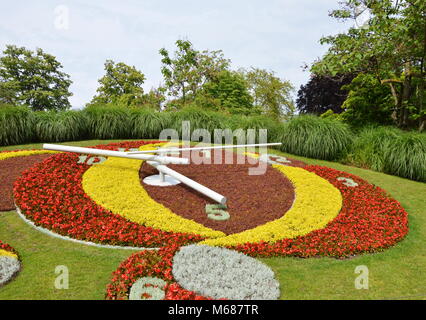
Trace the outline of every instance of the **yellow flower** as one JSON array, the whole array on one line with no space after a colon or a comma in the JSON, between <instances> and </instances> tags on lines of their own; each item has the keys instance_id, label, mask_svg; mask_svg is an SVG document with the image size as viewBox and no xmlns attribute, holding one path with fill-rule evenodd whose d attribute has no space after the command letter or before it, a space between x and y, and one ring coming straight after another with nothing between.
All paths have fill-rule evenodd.
<instances>
[{"instance_id":1,"label":"yellow flower","mask_svg":"<svg viewBox=\"0 0 426 320\"><path fill-rule=\"evenodd\" d=\"M94 165L86 171L83 177L83 188L86 194L90 196L96 203L116 214L124 217L129 220L145 226L160 229L165 231L190 233L212 238L224 236L224 233L204 226L194 221L186 219L174 213L169 209L152 199L141 185L139 177L139 170L143 160L137 160L111 157L101 164ZM158 145L151 144L145 145L139 150L149 150Z\"/></svg>"},{"instance_id":2,"label":"yellow flower","mask_svg":"<svg viewBox=\"0 0 426 320\"><path fill-rule=\"evenodd\" d=\"M325 227L331 221L339 214L342 204L342 197L339 190L326 180L309 171L300 168L281 165L272 165L291 180L295 188L295 200L292 207L280 218L249 230L227 236L222 232L208 228L192 220L186 219L174 213L169 209L152 199L140 183L139 172L142 160L138 160L118 158L109 158L105 163L93 165L83 176L83 189L96 203L116 214L120 215L131 221L147 226L167 231L198 234L209 239L200 242L204 244L222 246L229 246L247 243L254 243L262 241L273 242L287 238L294 238ZM139 150L149 150L161 144L143 145Z\"/></svg>"},{"instance_id":3,"label":"yellow flower","mask_svg":"<svg viewBox=\"0 0 426 320\"><path fill-rule=\"evenodd\" d=\"M0 249L0 257L3 256L11 257L13 258L17 258L19 257L15 254L9 251L5 251L7 250Z\"/></svg>"},{"instance_id":4,"label":"yellow flower","mask_svg":"<svg viewBox=\"0 0 426 320\"><path fill-rule=\"evenodd\" d=\"M59 153L55 151L43 150L21 150L23 151L8 152L0 153L0 160L4 160L10 158L23 156L27 156L39 154L57 153Z\"/></svg>"},{"instance_id":5,"label":"yellow flower","mask_svg":"<svg viewBox=\"0 0 426 320\"><path fill-rule=\"evenodd\" d=\"M292 207L280 218L249 230L215 239L208 239L201 242L203 244L221 246L229 246L247 243L254 243L262 241L273 242L288 238L293 238L305 235L312 231L324 228L327 224L337 216L342 206L342 197L340 191L326 180L309 171L300 168L281 165L272 165L282 172L294 184L296 197Z\"/></svg>"}]
</instances>

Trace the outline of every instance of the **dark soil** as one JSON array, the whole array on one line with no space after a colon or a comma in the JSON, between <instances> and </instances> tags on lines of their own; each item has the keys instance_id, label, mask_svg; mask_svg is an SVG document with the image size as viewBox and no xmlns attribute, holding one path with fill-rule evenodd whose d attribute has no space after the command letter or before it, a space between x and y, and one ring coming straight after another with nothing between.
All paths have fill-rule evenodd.
<instances>
[{"instance_id":1,"label":"dark soil","mask_svg":"<svg viewBox=\"0 0 426 320\"><path fill-rule=\"evenodd\" d=\"M0 161L0 211L7 211L14 210L15 208L13 196L13 185L15 181L21 174L26 169L31 167L35 164L42 161L51 156L51 154L39 154L41 155L36 155L15 157L3 160Z\"/></svg>"}]
</instances>

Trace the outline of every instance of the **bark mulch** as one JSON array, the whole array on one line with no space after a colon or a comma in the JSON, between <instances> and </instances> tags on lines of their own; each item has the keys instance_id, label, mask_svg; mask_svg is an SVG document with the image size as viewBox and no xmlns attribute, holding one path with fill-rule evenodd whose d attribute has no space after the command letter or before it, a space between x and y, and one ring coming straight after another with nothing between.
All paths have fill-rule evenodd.
<instances>
[{"instance_id":1,"label":"bark mulch","mask_svg":"<svg viewBox=\"0 0 426 320\"><path fill-rule=\"evenodd\" d=\"M188 165L167 165L172 169L198 182L227 197L227 210L230 215L230 219L223 221L216 221L208 218L205 209L206 204L214 204L213 201L181 183L175 186L161 187L146 185L142 180L149 175L158 174L158 171L148 164L143 162L139 173L142 186L154 200L160 203L182 217L193 220L207 227L229 234L237 233L266 223L281 217L289 210L295 197L293 185L282 173L268 165L264 175L249 175L247 170L251 167L257 167L257 164L237 164L236 159L243 156L230 152L234 160L232 164L203 164L199 165L192 163ZM221 150L223 156L230 151Z\"/></svg>"},{"instance_id":2,"label":"bark mulch","mask_svg":"<svg viewBox=\"0 0 426 320\"><path fill-rule=\"evenodd\" d=\"M40 155L36 155L15 157L3 160L0 161L0 211L7 211L14 210L15 208L13 196L13 185L15 181L21 174L24 170L31 167L35 164L42 161L51 156L51 154L42 154Z\"/></svg>"}]
</instances>

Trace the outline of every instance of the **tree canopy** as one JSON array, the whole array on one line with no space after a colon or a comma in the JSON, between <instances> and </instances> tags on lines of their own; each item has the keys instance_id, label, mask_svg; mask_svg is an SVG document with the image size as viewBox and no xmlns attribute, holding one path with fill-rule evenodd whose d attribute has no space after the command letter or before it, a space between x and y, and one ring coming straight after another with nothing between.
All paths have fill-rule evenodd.
<instances>
[{"instance_id":1,"label":"tree canopy","mask_svg":"<svg viewBox=\"0 0 426 320\"><path fill-rule=\"evenodd\" d=\"M199 92L195 101L195 104L199 106L217 111L221 111L233 114L242 114L247 115L260 113L258 109L253 106L253 99L248 90L248 84L242 75L236 71L223 70L213 79L204 84L202 88Z\"/></svg>"},{"instance_id":2,"label":"tree canopy","mask_svg":"<svg viewBox=\"0 0 426 320\"><path fill-rule=\"evenodd\" d=\"M18 105L29 105L33 111L50 110L65 110L70 108L70 104L68 98L73 94L69 92L69 87L72 82L68 74L61 71L62 66L53 55L46 53L39 48L34 52L23 47L19 47L12 45L8 45L0 58L0 102Z\"/></svg>"},{"instance_id":3,"label":"tree canopy","mask_svg":"<svg viewBox=\"0 0 426 320\"><path fill-rule=\"evenodd\" d=\"M426 2L421 0L385 0L381 1L369 0L346 0L341 3L341 8L330 12L331 16L340 20L357 19L362 9L369 12L369 19L361 26L354 25L345 33L321 38L321 43L330 46L324 57L313 64L311 71L317 74L334 76L340 73L364 73L373 75L381 85L389 86L393 102L393 107L390 111L395 124L400 127L408 127L411 123L416 122L422 131L425 122L424 95L426 43Z\"/></svg>"},{"instance_id":4,"label":"tree canopy","mask_svg":"<svg viewBox=\"0 0 426 320\"><path fill-rule=\"evenodd\" d=\"M93 98L89 105L102 104L108 104L112 103L124 106L137 106L143 104L144 100L144 91L142 86L145 80L145 76L141 71L137 70L134 66L130 66L122 62L117 63L112 60L107 60L104 65L105 71L105 75L101 78L98 81L100 85L95 96Z\"/></svg>"},{"instance_id":5,"label":"tree canopy","mask_svg":"<svg viewBox=\"0 0 426 320\"><path fill-rule=\"evenodd\" d=\"M244 77L247 82L249 90L253 98L255 106L264 114L272 117L278 119L283 116L287 116L294 113L294 103L291 96L294 88L289 81L283 80L276 76L275 72L257 68L252 68L248 71L242 70Z\"/></svg>"},{"instance_id":6,"label":"tree canopy","mask_svg":"<svg viewBox=\"0 0 426 320\"><path fill-rule=\"evenodd\" d=\"M296 99L297 108L300 113L320 115L330 110L334 113L338 114L344 111L342 105L346 99L348 94L348 91L341 88L345 85L350 84L355 75L351 74L347 74L332 76L312 74L310 79L306 85L301 85L297 95L297 101Z\"/></svg>"},{"instance_id":7,"label":"tree canopy","mask_svg":"<svg viewBox=\"0 0 426 320\"><path fill-rule=\"evenodd\" d=\"M215 51L210 51L206 50L202 51L195 50L191 42L187 40L177 40L175 44L177 48L174 53L174 57L170 57L169 53L164 47L159 51L162 58L162 66L161 70L165 83L168 95L175 98L174 107L183 106L192 102L196 97L198 92L203 86L207 82L215 79L221 71L228 69L230 63L229 59L225 59L221 50Z\"/></svg>"}]
</instances>

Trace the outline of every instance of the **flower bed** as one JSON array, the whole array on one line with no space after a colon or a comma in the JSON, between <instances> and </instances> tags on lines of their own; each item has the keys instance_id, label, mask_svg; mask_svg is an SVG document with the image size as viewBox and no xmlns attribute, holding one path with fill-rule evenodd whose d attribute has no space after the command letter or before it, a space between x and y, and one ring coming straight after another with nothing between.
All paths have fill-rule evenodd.
<instances>
[{"instance_id":1,"label":"flower bed","mask_svg":"<svg viewBox=\"0 0 426 320\"><path fill-rule=\"evenodd\" d=\"M62 235L69 236L76 239L111 245L150 247L159 247L171 244L185 244L199 241L203 238L198 235L164 231L135 223L113 213L94 202L91 198L87 196L82 188L82 175L91 167L86 163L79 163L79 156L71 153L60 153L52 156L23 173L21 177L16 181L14 188L15 202L25 216L38 225ZM118 143L95 146L102 149L113 150L119 148L137 148L142 145L155 143L153 142L136 141L132 142Z\"/></svg>"},{"instance_id":2,"label":"flower bed","mask_svg":"<svg viewBox=\"0 0 426 320\"><path fill-rule=\"evenodd\" d=\"M293 182L297 198L290 210L281 213L281 217L244 231L231 234L226 234L175 214L168 208L153 200L139 182L139 169L141 161L110 158L103 163L91 166L83 162L76 154L65 153L54 155L24 173L14 186L16 202L26 216L37 224L60 234L83 240L105 244L150 247L160 247L174 244L183 245L196 242L232 248L253 256L334 256L339 257L382 250L402 240L408 231L408 221L407 214L398 202L390 197L382 190L357 177L344 172L320 166L292 167L274 163L274 170L278 170ZM136 141L96 147L113 150L119 148L152 148L153 142ZM193 209L182 202L182 208ZM119 194L122 200L116 201ZM229 223L229 220L216 223ZM103 166L108 163L108 170ZM237 194L239 190L234 187Z\"/></svg>"},{"instance_id":3,"label":"flower bed","mask_svg":"<svg viewBox=\"0 0 426 320\"><path fill-rule=\"evenodd\" d=\"M296 199L290 210L285 213L281 218L271 221L260 226L243 232L215 239L206 239L202 243L210 245L227 246L231 246L249 242L251 243L260 241L275 242L282 239L293 238L309 233L309 232L323 228L339 214L342 203L342 198L339 190L334 187L326 180L312 173L301 168L278 165L273 165L292 181L295 187Z\"/></svg>"},{"instance_id":4,"label":"flower bed","mask_svg":"<svg viewBox=\"0 0 426 320\"><path fill-rule=\"evenodd\" d=\"M275 277L274 272L266 265L255 259L236 251L223 248L203 245L190 245L181 248L174 256L172 270L173 276L182 287L200 294L218 299L247 300L274 300L278 299L280 295L279 284Z\"/></svg>"},{"instance_id":5,"label":"flower bed","mask_svg":"<svg viewBox=\"0 0 426 320\"><path fill-rule=\"evenodd\" d=\"M52 154L57 153L56 151L42 150L37 149L35 150L20 150L4 151L0 152L0 161L3 160L16 157L27 156L45 154Z\"/></svg>"},{"instance_id":6,"label":"flower bed","mask_svg":"<svg viewBox=\"0 0 426 320\"><path fill-rule=\"evenodd\" d=\"M49 157L52 153L29 151L17 151L15 152L10 152L0 153L0 179L1 183L0 194L0 211L7 211L14 210L15 206L13 196L13 185L16 179L21 175L23 171L31 167L36 163L40 162ZM43 151L42 149L37 151Z\"/></svg>"},{"instance_id":7,"label":"flower bed","mask_svg":"<svg viewBox=\"0 0 426 320\"><path fill-rule=\"evenodd\" d=\"M184 289L176 283L172 273L173 258L176 252L181 247L174 245L168 247L164 247L157 251L147 250L133 254L127 259L121 263L117 270L113 273L111 281L107 286L106 300L127 300L133 284L142 278L150 277L160 279L167 284L163 287L158 288L164 292L164 300L205 300L209 298L198 295L194 292ZM147 292L141 293L141 299L150 299L152 296L147 289Z\"/></svg>"},{"instance_id":8,"label":"flower bed","mask_svg":"<svg viewBox=\"0 0 426 320\"><path fill-rule=\"evenodd\" d=\"M285 239L275 242L246 243L230 247L249 255L266 257L273 256L298 256L303 257L322 256L345 257L367 252L371 253L384 250L402 240L408 232L408 215L399 202L389 197L384 190L369 183L354 175L322 166L307 166L305 169L327 180L340 190L344 199L342 209L337 217L323 229L313 231L306 235L290 239ZM347 183L351 181L356 183Z\"/></svg>"},{"instance_id":9,"label":"flower bed","mask_svg":"<svg viewBox=\"0 0 426 320\"><path fill-rule=\"evenodd\" d=\"M218 299L257 299L277 299L279 295L279 282L275 280L273 271L262 263L241 253L231 250L203 245L191 245L186 247L172 246L162 248L158 251L143 251L132 255L127 259L113 272L111 282L107 285L106 300L142 300L146 299L169 300L193 300ZM191 291L182 287L193 288ZM205 293L200 295L200 291Z\"/></svg>"},{"instance_id":10,"label":"flower bed","mask_svg":"<svg viewBox=\"0 0 426 320\"><path fill-rule=\"evenodd\" d=\"M13 279L20 270L21 266L17 252L9 245L0 241L0 287L4 285Z\"/></svg>"}]
</instances>

